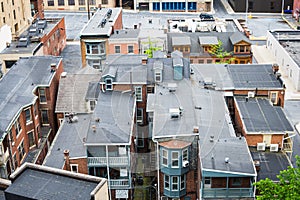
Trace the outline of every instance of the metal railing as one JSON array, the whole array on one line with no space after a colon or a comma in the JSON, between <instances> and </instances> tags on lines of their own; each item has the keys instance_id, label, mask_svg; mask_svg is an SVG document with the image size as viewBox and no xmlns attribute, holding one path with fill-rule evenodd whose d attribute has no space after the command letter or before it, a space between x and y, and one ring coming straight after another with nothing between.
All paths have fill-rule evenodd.
<instances>
[{"instance_id":1,"label":"metal railing","mask_svg":"<svg viewBox=\"0 0 300 200\"><path fill-rule=\"evenodd\" d=\"M127 157L109 157L108 160L108 164L111 166L127 166L129 163L129 158ZM88 160L88 165L91 166L106 166L107 164L107 157L89 157Z\"/></svg>"},{"instance_id":2,"label":"metal railing","mask_svg":"<svg viewBox=\"0 0 300 200\"><path fill-rule=\"evenodd\" d=\"M253 189L251 188L207 188L203 189L203 197L206 198L225 198L223 197L229 198L246 197L252 197L254 196Z\"/></svg>"},{"instance_id":3,"label":"metal railing","mask_svg":"<svg viewBox=\"0 0 300 200\"><path fill-rule=\"evenodd\" d=\"M128 188L130 186L130 182L129 179L111 179L110 182L110 187L113 189L118 188L116 189L121 188Z\"/></svg>"}]
</instances>

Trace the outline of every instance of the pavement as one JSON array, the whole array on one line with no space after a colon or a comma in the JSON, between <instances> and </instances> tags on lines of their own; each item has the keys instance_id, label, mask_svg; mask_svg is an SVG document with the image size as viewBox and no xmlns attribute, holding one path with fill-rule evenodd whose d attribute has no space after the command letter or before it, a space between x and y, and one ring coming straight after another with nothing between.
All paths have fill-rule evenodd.
<instances>
[{"instance_id":1,"label":"pavement","mask_svg":"<svg viewBox=\"0 0 300 200\"><path fill-rule=\"evenodd\" d=\"M293 18L292 14L284 14L283 13L282 18L293 30L300 30L300 22L296 22L298 21L294 18Z\"/></svg>"}]
</instances>

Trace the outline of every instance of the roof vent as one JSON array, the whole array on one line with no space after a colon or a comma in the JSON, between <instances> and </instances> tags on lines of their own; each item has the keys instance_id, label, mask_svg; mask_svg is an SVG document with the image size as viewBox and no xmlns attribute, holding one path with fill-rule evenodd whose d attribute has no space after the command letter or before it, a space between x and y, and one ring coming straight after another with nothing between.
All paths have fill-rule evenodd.
<instances>
[{"instance_id":1,"label":"roof vent","mask_svg":"<svg viewBox=\"0 0 300 200\"><path fill-rule=\"evenodd\" d=\"M177 84L175 83L168 83L169 92L175 92L177 88Z\"/></svg>"},{"instance_id":2,"label":"roof vent","mask_svg":"<svg viewBox=\"0 0 300 200\"><path fill-rule=\"evenodd\" d=\"M95 121L96 122L100 122L100 118L96 118Z\"/></svg>"},{"instance_id":3,"label":"roof vent","mask_svg":"<svg viewBox=\"0 0 300 200\"><path fill-rule=\"evenodd\" d=\"M210 136L210 142L213 142L214 140L214 136Z\"/></svg>"},{"instance_id":4,"label":"roof vent","mask_svg":"<svg viewBox=\"0 0 300 200\"><path fill-rule=\"evenodd\" d=\"M229 157L226 157L225 159L225 163L229 163Z\"/></svg>"},{"instance_id":5,"label":"roof vent","mask_svg":"<svg viewBox=\"0 0 300 200\"><path fill-rule=\"evenodd\" d=\"M62 72L61 74L61 78L65 78L67 74L67 72Z\"/></svg>"},{"instance_id":6,"label":"roof vent","mask_svg":"<svg viewBox=\"0 0 300 200\"><path fill-rule=\"evenodd\" d=\"M199 133L199 127L198 126L194 126L193 129L193 133Z\"/></svg>"},{"instance_id":7,"label":"roof vent","mask_svg":"<svg viewBox=\"0 0 300 200\"><path fill-rule=\"evenodd\" d=\"M171 119L179 119L180 115L181 117L182 111L180 111L180 108L172 108L170 109L169 110L169 111Z\"/></svg>"},{"instance_id":8,"label":"roof vent","mask_svg":"<svg viewBox=\"0 0 300 200\"><path fill-rule=\"evenodd\" d=\"M92 128L93 132L96 132L96 125L92 125Z\"/></svg>"},{"instance_id":9,"label":"roof vent","mask_svg":"<svg viewBox=\"0 0 300 200\"><path fill-rule=\"evenodd\" d=\"M51 72L55 72L56 70L56 63L52 63L50 66L51 68Z\"/></svg>"}]
</instances>

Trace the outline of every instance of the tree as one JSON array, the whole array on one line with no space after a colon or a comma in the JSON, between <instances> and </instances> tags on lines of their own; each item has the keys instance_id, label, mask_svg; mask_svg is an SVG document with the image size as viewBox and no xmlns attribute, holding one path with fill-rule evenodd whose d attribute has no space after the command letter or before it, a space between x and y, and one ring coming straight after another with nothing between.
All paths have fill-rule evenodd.
<instances>
[{"instance_id":1,"label":"tree","mask_svg":"<svg viewBox=\"0 0 300 200\"><path fill-rule=\"evenodd\" d=\"M149 44L149 48L145 51L145 54L149 55L148 56L148 58L152 58L153 56L153 52L161 50L163 50L159 47L155 47L154 48L153 43L150 39L150 38L149 36L149 41L146 43Z\"/></svg>"},{"instance_id":2,"label":"tree","mask_svg":"<svg viewBox=\"0 0 300 200\"><path fill-rule=\"evenodd\" d=\"M257 200L271 200L275 199L282 200L295 200L300 198L300 156L296 155L296 167L294 168L290 166L285 170L281 171L279 175L277 175L278 180L280 181L276 183L271 180L267 178L263 180L261 180L254 184L259 192L259 195L257 195Z\"/></svg>"},{"instance_id":3,"label":"tree","mask_svg":"<svg viewBox=\"0 0 300 200\"><path fill-rule=\"evenodd\" d=\"M208 52L213 55L220 59L220 62L217 63L228 63L228 64L232 62L235 59L231 57L232 53L233 52L228 52L224 50L222 41L218 40L218 44L211 45L210 47L211 47L209 51Z\"/></svg>"}]
</instances>

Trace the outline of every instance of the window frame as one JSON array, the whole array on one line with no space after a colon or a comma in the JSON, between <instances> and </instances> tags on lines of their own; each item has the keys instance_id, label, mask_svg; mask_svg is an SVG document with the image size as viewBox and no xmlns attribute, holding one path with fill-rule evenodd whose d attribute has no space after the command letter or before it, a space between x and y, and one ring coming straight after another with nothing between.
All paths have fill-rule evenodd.
<instances>
[{"instance_id":1,"label":"window frame","mask_svg":"<svg viewBox=\"0 0 300 200\"><path fill-rule=\"evenodd\" d=\"M43 120L41 120L43 125L49 125L49 114L47 109L42 109L41 112L41 119ZM47 113L47 117L45 120L44 115L45 113L42 112L46 112Z\"/></svg>"},{"instance_id":2,"label":"window frame","mask_svg":"<svg viewBox=\"0 0 300 200\"><path fill-rule=\"evenodd\" d=\"M27 132L28 142L29 148L33 148L35 145L35 139L34 130L30 130L32 131ZM29 135L32 134L32 139L33 139L32 143L33 141L32 145L30 145L30 141L31 141Z\"/></svg>"},{"instance_id":3,"label":"window frame","mask_svg":"<svg viewBox=\"0 0 300 200\"><path fill-rule=\"evenodd\" d=\"M164 175L164 189L169 190L170 190L170 176L165 174Z\"/></svg>"},{"instance_id":4,"label":"window frame","mask_svg":"<svg viewBox=\"0 0 300 200\"><path fill-rule=\"evenodd\" d=\"M110 90L109 91L113 90L113 79L111 78L106 78L105 81L105 86L106 90ZM106 83L109 81L110 81L110 83Z\"/></svg>"},{"instance_id":5,"label":"window frame","mask_svg":"<svg viewBox=\"0 0 300 200\"><path fill-rule=\"evenodd\" d=\"M186 148L182 150L182 163L185 161L189 161L189 155L188 148ZM186 156L184 156L185 154L186 151Z\"/></svg>"},{"instance_id":6,"label":"window frame","mask_svg":"<svg viewBox=\"0 0 300 200\"><path fill-rule=\"evenodd\" d=\"M47 103L47 99L46 90L45 88L39 88L39 100L41 104L46 104Z\"/></svg>"},{"instance_id":7,"label":"window frame","mask_svg":"<svg viewBox=\"0 0 300 200\"><path fill-rule=\"evenodd\" d=\"M22 140L19 145L17 149L18 149L20 164L25 157L26 153L24 146L24 140Z\"/></svg>"},{"instance_id":8,"label":"window frame","mask_svg":"<svg viewBox=\"0 0 300 200\"><path fill-rule=\"evenodd\" d=\"M232 180L232 186L241 186L242 184L242 178L240 177L233 177Z\"/></svg>"},{"instance_id":9,"label":"window frame","mask_svg":"<svg viewBox=\"0 0 300 200\"><path fill-rule=\"evenodd\" d=\"M143 108L137 108L136 118L136 122L139 123L143 123Z\"/></svg>"},{"instance_id":10,"label":"window frame","mask_svg":"<svg viewBox=\"0 0 300 200\"><path fill-rule=\"evenodd\" d=\"M119 45L115 45L114 48L115 54L120 54L121 52L121 46Z\"/></svg>"},{"instance_id":11,"label":"window frame","mask_svg":"<svg viewBox=\"0 0 300 200\"><path fill-rule=\"evenodd\" d=\"M174 191L179 191L179 178L180 180L179 176L171 176L172 178L171 179L172 181L171 186L172 184L171 190ZM174 189L174 186L178 187L176 188L178 189ZM177 182L173 180L177 179Z\"/></svg>"},{"instance_id":12,"label":"window frame","mask_svg":"<svg viewBox=\"0 0 300 200\"><path fill-rule=\"evenodd\" d=\"M29 106L28 108L27 108L24 110L25 114L26 125L27 124L29 123L32 122L31 110Z\"/></svg>"},{"instance_id":13,"label":"window frame","mask_svg":"<svg viewBox=\"0 0 300 200\"><path fill-rule=\"evenodd\" d=\"M127 50L128 54L130 54L134 53L134 46L132 45L127 45Z\"/></svg>"},{"instance_id":14,"label":"window frame","mask_svg":"<svg viewBox=\"0 0 300 200\"><path fill-rule=\"evenodd\" d=\"M172 151L171 154L171 167L174 168L179 168L179 152L177 151ZM172 157L174 156L172 155L177 154L177 158ZM175 164L177 160L177 165L174 165L174 162Z\"/></svg>"},{"instance_id":15,"label":"window frame","mask_svg":"<svg viewBox=\"0 0 300 200\"><path fill-rule=\"evenodd\" d=\"M20 134L22 130L22 128L20 124L20 120L19 122L20 118L20 116L15 122L14 127L15 125L15 129L16 137L17 139Z\"/></svg>"},{"instance_id":16,"label":"window frame","mask_svg":"<svg viewBox=\"0 0 300 200\"><path fill-rule=\"evenodd\" d=\"M183 173L180 177L180 191L184 190L185 188L186 190L186 175L184 174Z\"/></svg>"},{"instance_id":17,"label":"window frame","mask_svg":"<svg viewBox=\"0 0 300 200\"><path fill-rule=\"evenodd\" d=\"M70 164L70 168L71 172L76 173L78 173L78 164ZM73 167L76 167L76 171L73 170Z\"/></svg>"},{"instance_id":18,"label":"window frame","mask_svg":"<svg viewBox=\"0 0 300 200\"><path fill-rule=\"evenodd\" d=\"M142 97L143 93L142 88L141 86L137 86L136 85L135 90L136 101L141 102L143 101L143 95Z\"/></svg>"},{"instance_id":19,"label":"window frame","mask_svg":"<svg viewBox=\"0 0 300 200\"><path fill-rule=\"evenodd\" d=\"M168 166L168 150L164 149L162 149L162 165L164 166ZM164 154L165 151L166 154ZM167 162L164 162L165 161Z\"/></svg>"}]
</instances>

